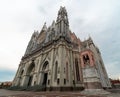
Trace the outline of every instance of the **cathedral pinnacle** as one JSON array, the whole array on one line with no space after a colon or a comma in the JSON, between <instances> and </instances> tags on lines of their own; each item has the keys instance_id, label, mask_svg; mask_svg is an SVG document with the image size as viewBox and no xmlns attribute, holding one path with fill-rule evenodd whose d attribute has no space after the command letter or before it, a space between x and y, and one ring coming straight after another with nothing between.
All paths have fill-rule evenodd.
<instances>
[{"instance_id":1,"label":"cathedral pinnacle","mask_svg":"<svg viewBox=\"0 0 120 97\"><path fill-rule=\"evenodd\" d=\"M45 22L42 28L42 31L46 31L47 29L46 22Z\"/></svg>"},{"instance_id":2,"label":"cathedral pinnacle","mask_svg":"<svg viewBox=\"0 0 120 97\"><path fill-rule=\"evenodd\" d=\"M67 13L66 8L61 6L58 12L57 21L56 19L57 33L58 33L63 36L69 36L67 35L69 31L69 26L68 17Z\"/></svg>"},{"instance_id":3,"label":"cathedral pinnacle","mask_svg":"<svg viewBox=\"0 0 120 97\"><path fill-rule=\"evenodd\" d=\"M57 22L61 21L62 20L66 22L68 25L68 17L67 13L66 8L61 6L58 12Z\"/></svg>"}]
</instances>

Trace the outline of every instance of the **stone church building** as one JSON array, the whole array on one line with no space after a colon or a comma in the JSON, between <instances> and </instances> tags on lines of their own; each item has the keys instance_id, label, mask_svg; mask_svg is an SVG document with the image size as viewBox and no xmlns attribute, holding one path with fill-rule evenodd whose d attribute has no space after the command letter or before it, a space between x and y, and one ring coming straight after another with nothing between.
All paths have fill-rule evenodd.
<instances>
[{"instance_id":1,"label":"stone church building","mask_svg":"<svg viewBox=\"0 0 120 97\"><path fill-rule=\"evenodd\" d=\"M12 87L20 87L18 88L24 87L27 91L31 86L31 89L38 89L50 91L58 90L56 91L73 90L81 90L85 88L90 89L95 89L110 88L111 86L105 67L99 50L95 45L90 36L86 41L82 41L70 30L69 25L68 16L65 7L60 7L56 21L53 21L52 25L48 27L47 28L46 23L42 27L41 31L35 31L32 36L30 41L29 42L25 53L21 60L20 64L14 79L13 82Z\"/></svg>"}]
</instances>

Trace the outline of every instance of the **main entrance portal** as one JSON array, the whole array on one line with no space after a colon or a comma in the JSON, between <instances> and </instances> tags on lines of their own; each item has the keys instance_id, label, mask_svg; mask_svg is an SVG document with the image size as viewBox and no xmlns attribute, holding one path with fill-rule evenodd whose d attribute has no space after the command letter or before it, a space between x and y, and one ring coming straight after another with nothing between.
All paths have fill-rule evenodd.
<instances>
[{"instance_id":1,"label":"main entrance portal","mask_svg":"<svg viewBox=\"0 0 120 97\"><path fill-rule=\"evenodd\" d=\"M29 76L28 86L31 86L32 82L33 76Z\"/></svg>"},{"instance_id":2,"label":"main entrance portal","mask_svg":"<svg viewBox=\"0 0 120 97\"><path fill-rule=\"evenodd\" d=\"M42 83L41 83L44 88L46 89L47 85L48 75L48 69L49 65L48 61L45 61L45 62L42 67L42 75L41 80L42 78Z\"/></svg>"},{"instance_id":3,"label":"main entrance portal","mask_svg":"<svg viewBox=\"0 0 120 97\"><path fill-rule=\"evenodd\" d=\"M45 85L46 87L47 81L47 75L49 74L45 73L44 72L43 81L42 85Z\"/></svg>"},{"instance_id":4,"label":"main entrance portal","mask_svg":"<svg viewBox=\"0 0 120 97\"><path fill-rule=\"evenodd\" d=\"M33 60L32 62L28 68L27 73L26 72L27 76L25 81L27 82L25 82L28 87L32 86L33 84L32 85L33 81L33 78L35 70L35 64Z\"/></svg>"}]
</instances>

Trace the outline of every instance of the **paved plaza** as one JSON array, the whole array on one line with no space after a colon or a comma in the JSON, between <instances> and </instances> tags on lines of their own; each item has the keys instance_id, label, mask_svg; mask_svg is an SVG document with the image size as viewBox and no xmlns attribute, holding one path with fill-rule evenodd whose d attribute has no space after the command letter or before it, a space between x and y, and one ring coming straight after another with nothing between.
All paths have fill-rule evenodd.
<instances>
[{"instance_id":1,"label":"paved plaza","mask_svg":"<svg viewBox=\"0 0 120 97\"><path fill-rule=\"evenodd\" d=\"M39 92L25 91L13 91L2 89L0 89L0 97L120 97L120 93L119 92L120 90L117 91L113 90L113 93L108 94L110 95L91 95L87 94L89 95L84 95L77 91L78 92L53 92L55 91L49 92ZM115 93L116 92L118 93Z\"/></svg>"}]
</instances>

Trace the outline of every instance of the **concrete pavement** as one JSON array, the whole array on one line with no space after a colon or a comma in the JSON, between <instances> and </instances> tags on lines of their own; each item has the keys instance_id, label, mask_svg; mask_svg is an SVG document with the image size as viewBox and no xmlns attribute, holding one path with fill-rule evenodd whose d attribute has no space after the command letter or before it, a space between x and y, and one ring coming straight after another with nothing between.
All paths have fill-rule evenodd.
<instances>
[{"instance_id":1,"label":"concrete pavement","mask_svg":"<svg viewBox=\"0 0 120 97\"><path fill-rule=\"evenodd\" d=\"M90 95L92 94L88 95L90 94L86 95L85 95L78 91L76 92L58 92L54 91L48 92L50 91L44 92L39 92L25 91L14 91L2 89L0 89L0 97L120 97L120 95L119 91L116 93L111 93L107 95Z\"/></svg>"}]
</instances>

